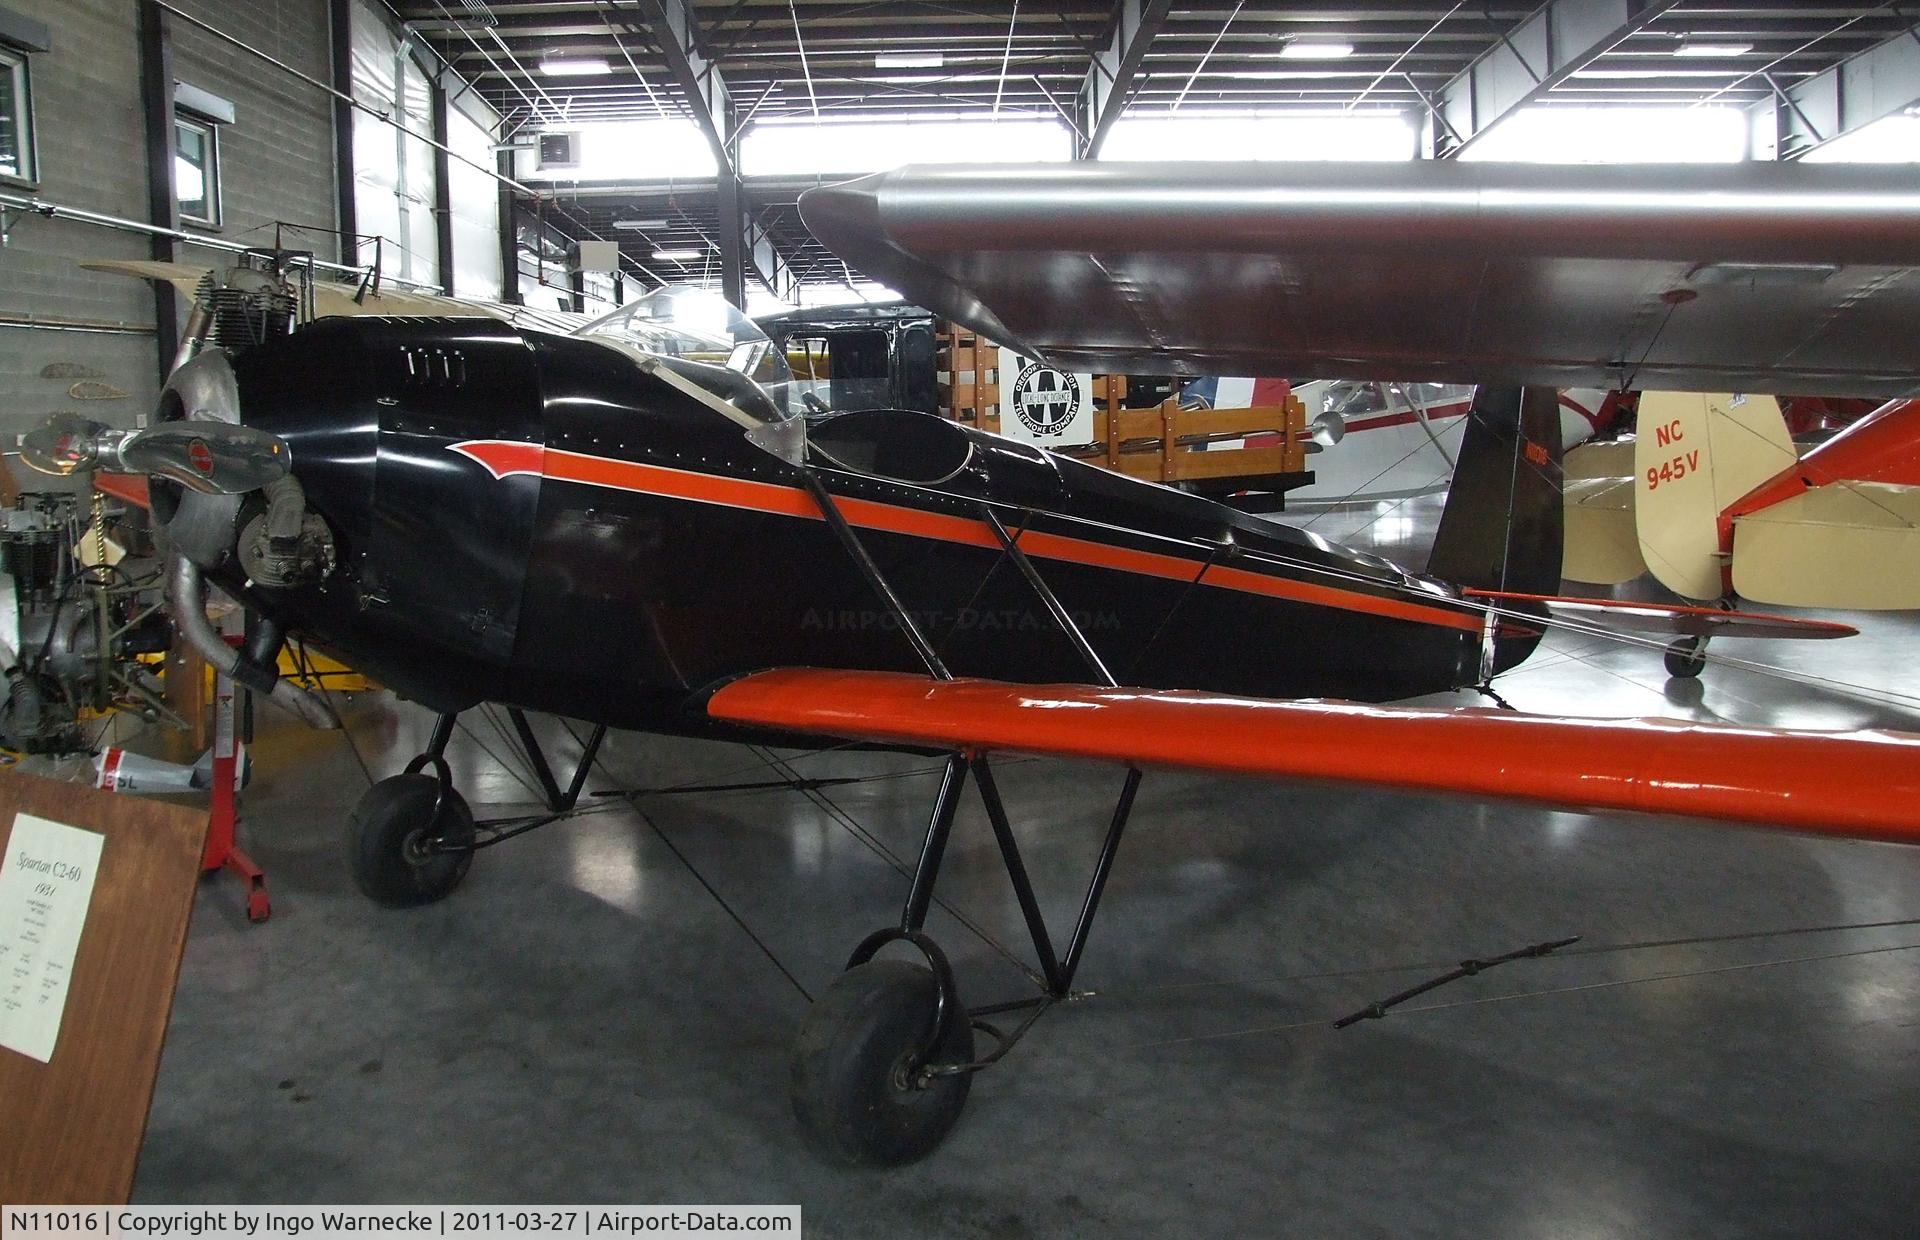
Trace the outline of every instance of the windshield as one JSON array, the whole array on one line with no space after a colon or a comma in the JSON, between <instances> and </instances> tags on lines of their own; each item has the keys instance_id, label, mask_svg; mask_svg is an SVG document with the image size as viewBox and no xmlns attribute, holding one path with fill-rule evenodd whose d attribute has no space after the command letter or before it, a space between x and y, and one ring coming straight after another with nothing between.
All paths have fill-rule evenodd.
<instances>
[{"instance_id":1,"label":"windshield","mask_svg":"<svg viewBox=\"0 0 1920 1240\"><path fill-rule=\"evenodd\" d=\"M1471 400L1475 390L1472 386L1425 383L1381 383L1369 381L1340 380L1330 383L1325 390L1323 410L1349 418L1381 413L1417 410L1422 412Z\"/></svg>"},{"instance_id":2,"label":"windshield","mask_svg":"<svg viewBox=\"0 0 1920 1240\"><path fill-rule=\"evenodd\" d=\"M792 376L784 356L755 323L717 294L688 286L667 286L617 309L579 329L578 334L605 337L661 357L701 363L729 370L750 379L766 390L777 408L786 407L786 387Z\"/></svg>"}]
</instances>

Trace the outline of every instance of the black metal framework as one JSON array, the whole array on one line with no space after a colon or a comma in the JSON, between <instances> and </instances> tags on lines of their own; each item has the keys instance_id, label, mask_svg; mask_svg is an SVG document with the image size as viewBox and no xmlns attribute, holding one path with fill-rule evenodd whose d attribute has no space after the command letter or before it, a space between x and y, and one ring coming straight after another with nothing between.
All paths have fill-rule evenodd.
<instances>
[{"instance_id":1,"label":"black metal framework","mask_svg":"<svg viewBox=\"0 0 1920 1240\"><path fill-rule=\"evenodd\" d=\"M912 1080L923 1089L942 1076L979 1071L1000 1060L1052 1005L1068 998L1140 787L1142 770L1129 766L1063 956L1057 952L986 753L960 750L948 756L898 924L875 931L860 943L848 959L848 969L864 964L890 943L907 942L926 957L936 977L938 1001L929 1036ZM969 773L974 778L1031 940L1045 988L1040 996L969 1009L962 1008L951 964L924 928ZM952 678L894 589L848 523L820 478L810 469L802 470L818 507L866 581L887 606L933 676L943 680ZM1001 544L1003 559L1012 561L1058 627L1069 639L1100 683L1113 687L1116 681L1063 602L1021 548L992 505L982 503L978 510ZM996 1040L994 1050L966 1063L934 1063L933 1051L943 1043L953 1019L965 1019ZM1027 1013L1011 1032L1002 1032L983 1018L1013 1010Z\"/></svg>"},{"instance_id":2,"label":"black metal framework","mask_svg":"<svg viewBox=\"0 0 1920 1240\"><path fill-rule=\"evenodd\" d=\"M550 812L561 813L570 810L577 804L583 787L607 730L604 724L596 726L583 749L582 757L566 789L560 790L543 749L528 722L525 712L518 708L508 708L508 715L524 748L536 778L540 785Z\"/></svg>"},{"instance_id":3,"label":"black metal framework","mask_svg":"<svg viewBox=\"0 0 1920 1240\"><path fill-rule=\"evenodd\" d=\"M583 746L581 757L564 790L559 786L550 763L523 710L509 707L507 712L543 796L546 808L544 813L480 820L474 824L478 833L472 842L436 840L429 852L468 852L494 846L573 814L609 727L597 723ZM414 774L431 765L439 789L430 823L439 825L446 794L452 788L451 772L444 755L458 718L457 714L441 714L437 719L425 751L410 762L403 773Z\"/></svg>"},{"instance_id":4,"label":"black metal framework","mask_svg":"<svg viewBox=\"0 0 1920 1240\"><path fill-rule=\"evenodd\" d=\"M951 674L857 535L848 523L831 493L814 470L803 466L801 470L804 482L828 525L865 580L893 614L916 654L936 679L951 680Z\"/></svg>"},{"instance_id":5,"label":"black metal framework","mask_svg":"<svg viewBox=\"0 0 1920 1240\"><path fill-rule=\"evenodd\" d=\"M922 1089L941 1076L979 1071L1000 1060L1052 1005L1068 999L1143 778L1141 769L1129 767L1064 953L1057 953L987 756L976 753L954 753L947 761L898 925L879 929L863 940L848 959L848 969L868 962L886 945L904 941L925 955L937 979L938 1004L921 1060L912 1078ZM924 928L968 773L974 776L1011 884L1028 930L1045 985L1042 995L969 1009L962 1007L951 965ZM964 1063L935 1063L932 1057L954 1019L965 1019L994 1039L997 1046L983 1057ZM1012 1032L1003 1032L984 1018L1017 1010L1026 1014Z\"/></svg>"},{"instance_id":6,"label":"black metal framework","mask_svg":"<svg viewBox=\"0 0 1920 1240\"><path fill-rule=\"evenodd\" d=\"M1116 680L1061 601L1019 546L1017 537L1009 532L992 506L984 503L978 506L982 516L1000 542L1005 556L1012 560L1057 625L1065 634L1100 682L1110 687L1118 685Z\"/></svg>"}]
</instances>

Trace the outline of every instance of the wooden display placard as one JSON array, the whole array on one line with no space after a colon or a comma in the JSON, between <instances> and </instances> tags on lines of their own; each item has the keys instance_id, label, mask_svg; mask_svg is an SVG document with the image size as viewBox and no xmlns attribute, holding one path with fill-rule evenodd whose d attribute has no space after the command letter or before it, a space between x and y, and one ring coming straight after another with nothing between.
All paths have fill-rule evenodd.
<instances>
[{"instance_id":1,"label":"wooden display placard","mask_svg":"<svg viewBox=\"0 0 1920 1240\"><path fill-rule=\"evenodd\" d=\"M207 811L0 771L0 859L16 857L10 842L22 814L103 836L70 972L57 1035L46 1062L0 1044L0 1202L11 1204L80 1204L126 1202L130 1194L178 975L207 827ZM19 910L0 907L0 936L25 924ZM0 977L0 997L9 978Z\"/></svg>"}]
</instances>

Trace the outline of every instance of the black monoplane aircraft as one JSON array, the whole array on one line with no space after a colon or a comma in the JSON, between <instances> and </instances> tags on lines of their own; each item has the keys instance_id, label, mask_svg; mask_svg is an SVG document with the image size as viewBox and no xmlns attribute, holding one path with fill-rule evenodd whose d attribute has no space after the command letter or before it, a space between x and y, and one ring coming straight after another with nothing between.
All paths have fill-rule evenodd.
<instances>
[{"instance_id":1,"label":"black monoplane aircraft","mask_svg":"<svg viewBox=\"0 0 1920 1240\"><path fill-rule=\"evenodd\" d=\"M690 332L636 306L573 338L472 319L323 318L235 353L205 348L173 373L153 429L125 433L68 420L31 436L26 455L45 468L151 474L151 511L169 539L175 623L210 659L315 723L328 712L268 669L288 633L337 656L441 714L427 752L364 795L348 830L353 875L374 901L401 906L445 897L499 830L474 823L442 756L458 713L487 701L528 709L596 724L570 788L539 762L556 812L572 804L607 727L787 743L852 740L949 754L901 917L863 941L801 1028L792 1073L795 1113L818 1148L846 1162L898 1164L931 1151L957 1119L973 1076L1007 1048L976 1051L976 1020L924 923L965 782L981 792L1047 984L1010 1038L1069 990L1146 766L1379 783L1919 842L1920 735L1834 734L1378 705L1486 680L1535 648L1559 584L1559 457L1554 390L1521 384L1721 383L1899 396L1915 387L1920 201L1905 176L1834 168L1549 170L1468 166L1175 169L1095 165L1077 169L912 171L816 194L803 206L819 235L917 301L1033 353L1157 373L1372 373L1484 383L1428 571L1420 575L1279 523L1051 455L923 413L878 409L807 420L759 381L779 379L779 351L723 322ZM1009 750L1110 760L1126 768L1108 835L1064 951L1049 938L996 787L989 755ZM256 623L238 653L209 632L200 594L208 578L245 603ZM988 641L957 617L1013 609L1044 618L1040 631ZM993 250L956 250L952 239L984 236ZM876 955L903 942L925 963Z\"/></svg>"}]
</instances>

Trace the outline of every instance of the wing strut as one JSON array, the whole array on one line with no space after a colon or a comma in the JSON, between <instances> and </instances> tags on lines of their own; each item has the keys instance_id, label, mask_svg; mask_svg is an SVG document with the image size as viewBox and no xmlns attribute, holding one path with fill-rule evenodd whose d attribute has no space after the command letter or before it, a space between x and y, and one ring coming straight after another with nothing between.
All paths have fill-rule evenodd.
<instances>
[{"instance_id":1,"label":"wing strut","mask_svg":"<svg viewBox=\"0 0 1920 1240\"><path fill-rule=\"evenodd\" d=\"M966 1076L992 1065L1005 1055L1053 1004L1068 999L1143 776L1139 767L1128 768L1064 954L1057 953L988 759L984 754L956 752L948 757L898 925L879 929L862 940L847 962L849 972L872 962L884 946L904 942L919 951L933 968L937 1000L923 1043L908 1074L919 1088L932 1088L943 1078ZM969 1009L962 1006L950 962L924 929L968 774L973 775L1038 960L1042 995ZM983 1057L952 1055L956 1030L982 1031L995 1040L996 1047ZM1011 1033L1004 1033L983 1018L1014 1011L1027 1013Z\"/></svg>"},{"instance_id":2,"label":"wing strut","mask_svg":"<svg viewBox=\"0 0 1920 1240\"><path fill-rule=\"evenodd\" d=\"M806 486L825 519L865 580L891 611L920 660L937 680L950 681L953 677L857 535L846 520L832 494L810 466L802 465L800 471Z\"/></svg>"},{"instance_id":3,"label":"wing strut","mask_svg":"<svg viewBox=\"0 0 1920 1240\"><path fill-rule=\"evenodd\" d=\"M1005 555L1013 561L1048 611L1050 615L1094 673L1098 682L1110 687L1117 687L1116 680L1061 601L1018 545L1016 536L1010 535L1000 518L990 505L982 503L979 508L983 517L1003 547Z\"/></svg>"}]
</instances>

